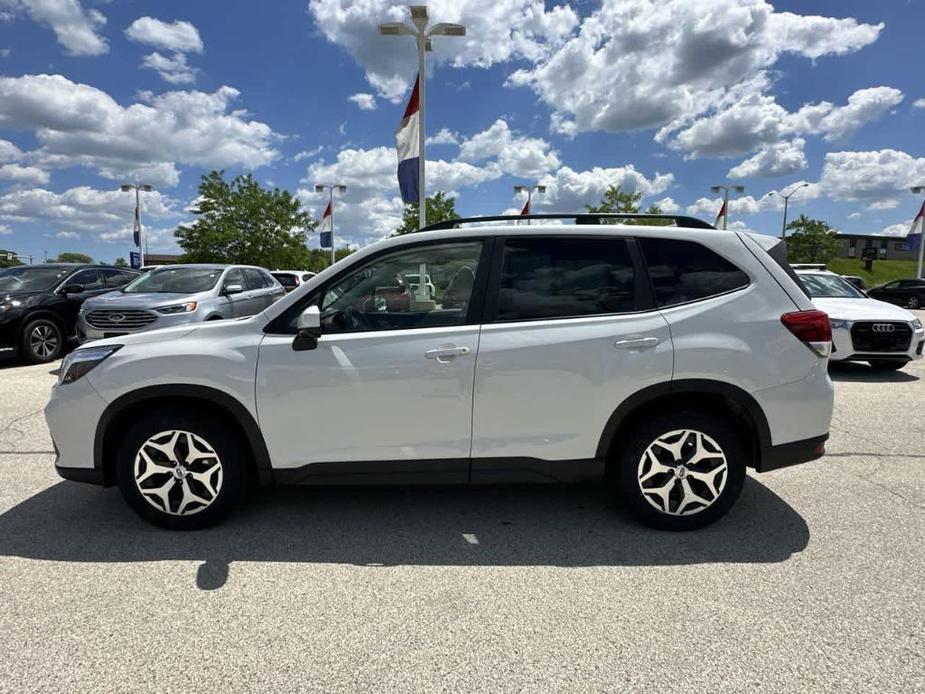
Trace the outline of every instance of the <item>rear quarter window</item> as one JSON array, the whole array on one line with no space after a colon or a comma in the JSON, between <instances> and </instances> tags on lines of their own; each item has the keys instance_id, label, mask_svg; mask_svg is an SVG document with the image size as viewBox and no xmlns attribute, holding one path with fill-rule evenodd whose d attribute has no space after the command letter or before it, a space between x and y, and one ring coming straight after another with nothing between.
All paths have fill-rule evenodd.
<instances>
[{"instance_id":1,"label":"rear quarter window","mask_svg":"<svg viewBox=\"0 0 925 694\"><path fill-rule=\"evenodd\" d=\"M749 283L748 275L732 263L700 243L671 239L640 238L639 242L642 249L653 288L656 304L663 307L687 303L715 296L746 287Z\"/></svg>"}]
</instances>

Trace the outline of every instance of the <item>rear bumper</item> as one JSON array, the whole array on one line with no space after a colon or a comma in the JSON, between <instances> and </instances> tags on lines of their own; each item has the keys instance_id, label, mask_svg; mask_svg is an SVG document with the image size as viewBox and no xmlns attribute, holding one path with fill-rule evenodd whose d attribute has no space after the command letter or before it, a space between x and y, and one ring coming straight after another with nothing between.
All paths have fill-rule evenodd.
<instances>
[{"instance_id":1,"label":"rear bumper","mask_svg":"<svg viewBox=\"0 0 925 694\"><path fill-rule=\"evenodd\" d=\"M768 447L762 450L760 462L756 468L756 472L766 472L815 460L823 456L825 451L825 444L830 434L818 436Z\"/></svg>"}]
</instances>

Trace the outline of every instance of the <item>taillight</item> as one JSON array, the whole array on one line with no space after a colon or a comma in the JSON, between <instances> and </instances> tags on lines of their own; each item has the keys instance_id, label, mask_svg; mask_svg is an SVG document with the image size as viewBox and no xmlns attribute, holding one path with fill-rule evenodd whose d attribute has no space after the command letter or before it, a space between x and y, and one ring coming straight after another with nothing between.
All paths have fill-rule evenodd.
<instances>
[{"instance_id":1,"label":"taillight","mask_svg":"<svg viewBox=\"0 0 925 694\"><path fill-rule=\"evenodd\" d=\"M786 313L781 316L781 322L793 335L820 356L826 356L830 353L832 337L831 327L828 315L819 309Z\"/></svg>"}]
</instances>

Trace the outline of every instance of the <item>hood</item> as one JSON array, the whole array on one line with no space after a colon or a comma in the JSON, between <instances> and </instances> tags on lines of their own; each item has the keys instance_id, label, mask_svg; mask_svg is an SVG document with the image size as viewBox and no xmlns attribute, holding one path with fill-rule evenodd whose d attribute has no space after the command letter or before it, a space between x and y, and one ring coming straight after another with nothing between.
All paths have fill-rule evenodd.
<instances>
[{"instance_id":1,"label":"hood","mask_svg":"<svg viewBox=\"0 0 925 694\"><path fill-rule=\"evenodd\" d=\"M85 303L85 310L100 309L144 309L153 308L192 301L201 301L201 294L161 293L127 293L118 290L88 299Z\"/></svg>"},{"instance_id":2,"label":"hood","mask_svg":"<svg viewBox=\"0 0 925 694\"><path fill-rule=\"evenodd\" d=\"M0 303L4 303L11 300L18 300L22 301L34 297L44 294L50 293L46 291L0 291Z\"/></svg>"},{"instance_id":3,"label":"hood","mask_svg":"<svg viewBox=\"0 0 925 694\"><path fill-rule=\"evenodd\" d=\"M912 313L895 305L869 298L812 298L814 305L834 319L855 321L860 320L871 320L898 321L911 322L916 318Z\"/></svg>"}]
</instances>

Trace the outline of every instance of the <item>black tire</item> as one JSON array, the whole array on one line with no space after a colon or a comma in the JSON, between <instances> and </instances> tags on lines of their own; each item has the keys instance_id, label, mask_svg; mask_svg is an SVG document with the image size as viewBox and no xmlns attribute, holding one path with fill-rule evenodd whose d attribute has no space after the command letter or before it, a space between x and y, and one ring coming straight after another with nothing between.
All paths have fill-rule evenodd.
<instances>
[{"instance_id":1,"label":"black tire","mask_svg":"<svg viewBox=\"0 0 925 694\"><path fill-rule=\"evenodd\" d=\"M908 362L904 360L872 360L867 363L874 369L887 371L898 370L904 367Z\"/></svg>"},{"instance_id":2,"label":"black tire","mask_svg":"<svg viewBox=\"0 0 925 694\"><path fill-rule=\"evenodd\" d=\"M57 323L47 318L37 318L26 323L22 330L20 340L21 354L26 361L32 364L48 363L57 359L61 356L64 346L64 337L63 332Z\"/></svg>"},{"instance_id":3,"label":"black tire","mask_svg":"<svg viewBox=\"0 0 925 694\"><path fill-rule=\"evenodd\" d=\"M913 295L908 298L906 304L906 308L913 309L918 309L920 306L920 301L918 297Z\"/></svg>"},{"instance_id":4,"label":"black tire","mask_svg":"<svg viewBox=\"0 0 925 694\"><path fill-rule=\"evenodd\" d=\"M682 531L698 529L715 521L727 513L741 493L746 471L746 454L738 431L722 417L690 411L681 411L653 417L640 423L612 462L616 467L611 476L616 496L635 518L647 525L663 530ZM650 462L641 463L647 450L659 438L678 431L690 431L705 434L707 438L679 434L672 442L681 444L682 462L689 457L700 440L702 446L715 454L714 444L725 458L726 468L722 473L720 458L706 458L691 465L684 465L684 472L657 472L642 483L640 479L654 470ZM686 476L688 489L710 500L708 505L684 500L683 480ZM641 483L649 488L655 485L667 490L668 511L664 510L666 499L642 492ZM712 481L719 494L714 496L705 482L690 475L689 470L701 474L712 473ZM675 457L666 450L656 446L662 463L671 463ZM688 515L675 515L672 511L691 511ZM682 467L675 464L667 467Z\"/></svg>"},{"instance_id":5,"label":"black tire","mask_svg":"<svg viewBox=\"0 0 925 694\"><path fill-rule=\"evenodd\" d=\"M240 436L223 422L213 417L193 412L179 411L155 413L142 417L126 433L119 446L116 462L116 475L120 489L127 502L141 517L155 525L174 530L194 530L214 525L234 512L243 502L248 481L246 455L247 447ZM173 435L156 438L160 432L180 432L174 450L186 473L156 472L136 484L136 455L140 458L138 471L144 477L148 464L140 453L143 446L149 459L166 467L176 467L167 454L151 447L150 440L154 437L157 444L169 446ZM202 451L212 450L214 456L190 461L188 454L190 443L189 435L193 436L193 446ZM170 504L171 514L164 509L164 499L152 494L144 495L139 487L146 489L166 488L166 503ZM185 503L187 492L207 500L211 496L210 503ZM214 471L215 457L221 467Z\"/></svg>"}]
</instances>

